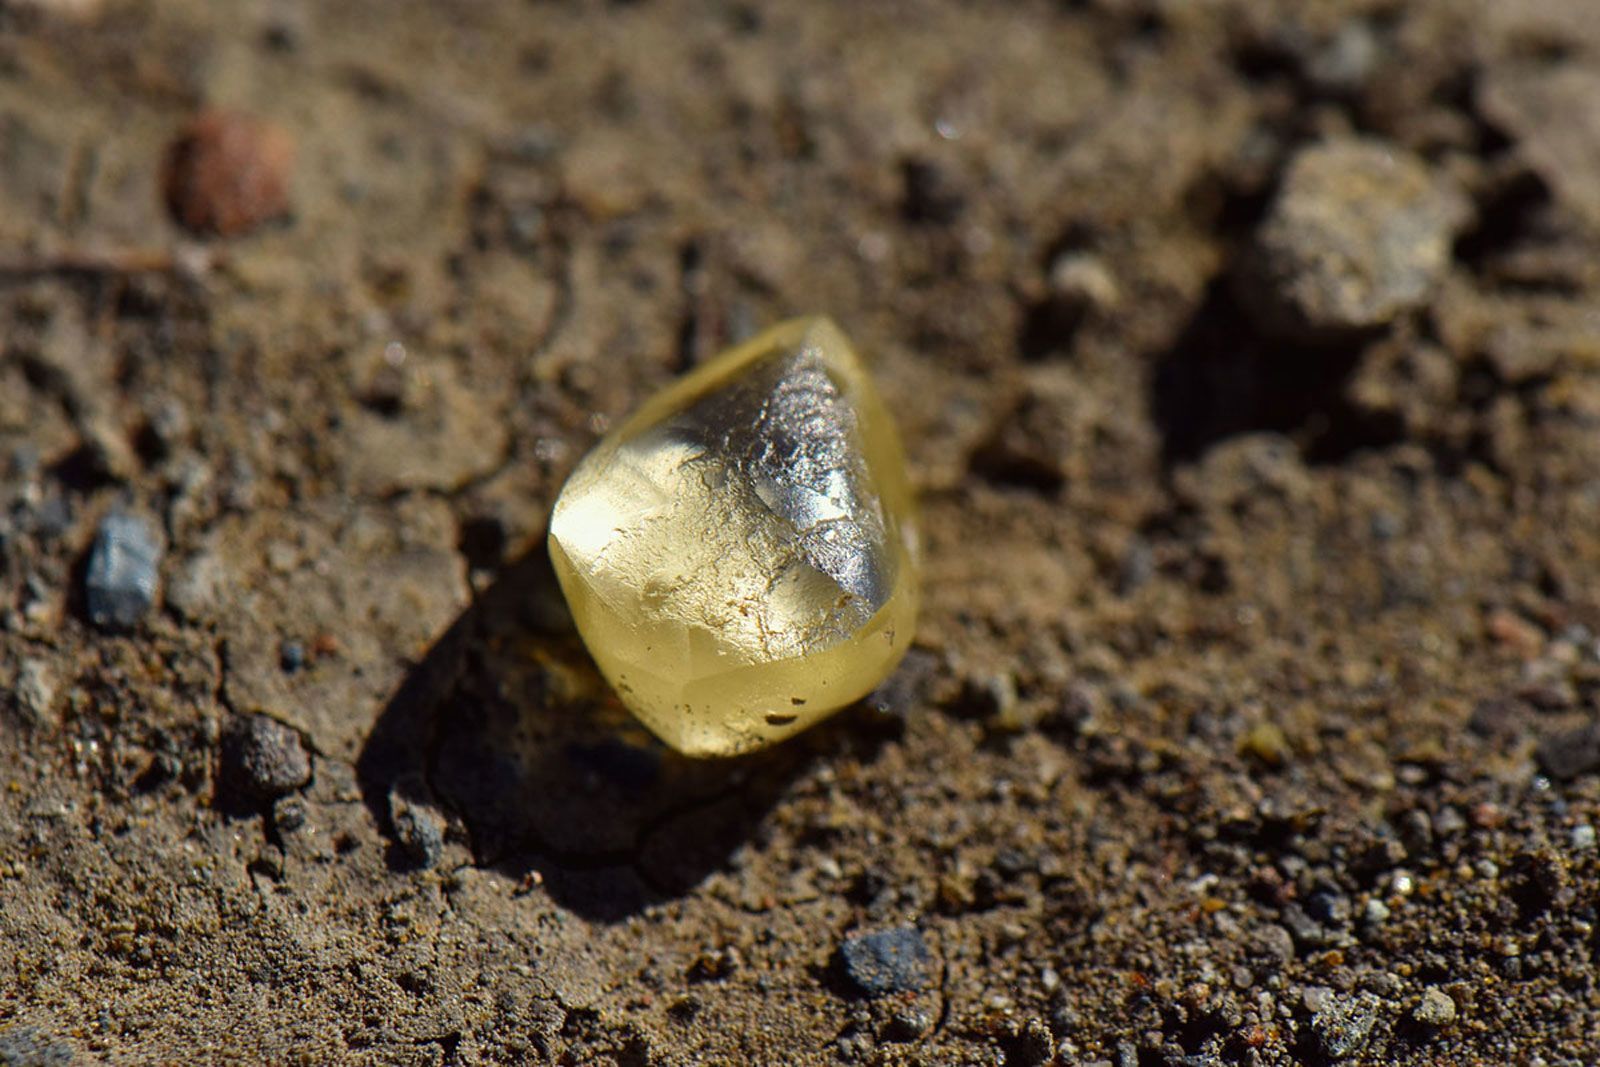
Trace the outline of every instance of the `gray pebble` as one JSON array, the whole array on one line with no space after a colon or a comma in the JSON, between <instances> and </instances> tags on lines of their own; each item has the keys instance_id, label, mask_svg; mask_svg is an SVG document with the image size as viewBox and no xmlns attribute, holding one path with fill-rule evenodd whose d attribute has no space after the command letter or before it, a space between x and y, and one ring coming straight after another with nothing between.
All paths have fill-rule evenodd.
<instances>
[{"instance_id":1,"label":"gray pebble","mask_svg":"<svg viewBox=\"0 0 1600 1067\"><path fill-rule=\"evenodd\" d=\"M125 513L113 512L101 520L88 563L85 588L89 617L94 624L105 629L130 629L140 621L155 600L162 549L157 533L145 519Z\"/></svg>"},{"instance_id":2,"label":"gray pebble","mask_svg":"<svg viewBox=\"0 0 1600 1067\"><path fill-rule=\"evenodd\" d=\"M845 975L860 992L873 997L921 989L926 985L929 955L921 933L916 927L907 925L871 932L849 935L841 946L840 955Z\"/></svg>"},{"instance_id":3,"label":"gray pebble","mask_svg":"<svg viewBox=\"0 0 1600 1067\"><path fill-rule=\"evenodd\" d=\"M1424 993L1421 1001L1413 1012L1413 1016L1418 1022L1431 1027L1443 1027L1454 1021L1457 1010L1454 1000L1440 989L1430 988Z\"/></svg>"},{"instance_id":4,"label":"gray pebble","mask_svg":"<svg viewBox=\"0 0 1600 1067\"><path fill-rule=\"evenodd\" d=\"M1290 903L1284 907L1282 914L1285 927L1289 930L1296 945L1312 948L1320 947L1332 943L1335 939L1335 934L1314 919L1298 904Z\"/></svg>"},{"instance_id":5,"label":"gray pebble","mask_svg":"<svg viewBox=\"0 0 1600 1067\"><path fill-rule=\"evenodd\" d=\"M390 818L396 842L409 860L419 869L428 869L437 865L442 857L445 841L446 824L444 819L433 807L408 797L407 791L397 787L389 794Z\"/></svg>"},{"instance_id":6,"label":"gray pebble","mask_svg":"<svg viewBox=\"0 0 1600 1067\"><path fill-rule=\"evenodd\" d=\"M1283 926L1274 924L1262 928L1254 937L1253 953L1262 958L1275 962L1281 966L1292 962L1295 957L1295 943L1293 935Z\"/></svg>"},{"instance_id":7,"label":"gray pebble","mask_svg":"<svg viewBox=\"0 0 1600 1067\"><path fill-rule=\"evenodd\" d=\"M1572 848L1577 851L1586 851L1596 847L1596 829L1592 823L1582 823L1572 828L1569 839Z\"/></svg>"},{"instance_id":8,"label":"gray pebble","mask_svg":"<svg viewBox=\"0 0 1600 1067\"><path fill-rule=\"evenodd\" d=\"M1331 1059L1342 1059L1358 1051L1367 1041L1377 1021L1377 998L1365 993L1352 996L1333 995L1324 999L1312 1018L1312 1030L1324 1055Z\"/></svg>"},{"instance_id":9,"label":"gray pebble","mask_svg":"<svg viewBox=\"0 0 1600 1067\"><path fill-rule=\"evenodd\" d=\"M1255 248L1240 279L1240 296L1266 331L1312 341L1335 340L1383 325L1425 302L1449 266L1453 237L1468 217L1465 198L1436 179L1421 159L1398 147L1371 139L1321 144L1302 150L1290 163L1280 191L1258 233Z\"/></svg>"},{"instance_id":10,"label":"gray pebble","mask_svg":"<svg viewBox=\"0 0 1600 1067\"><path fill-rule=\"evenodd\" d=\"M232 726L223 741L222 760L223 783L244 796L263 801L269 801L299 789L309 782L311 775L311 758L298 731L265 715L257 714L243 717Z\"/></svg>"}]
</instances>

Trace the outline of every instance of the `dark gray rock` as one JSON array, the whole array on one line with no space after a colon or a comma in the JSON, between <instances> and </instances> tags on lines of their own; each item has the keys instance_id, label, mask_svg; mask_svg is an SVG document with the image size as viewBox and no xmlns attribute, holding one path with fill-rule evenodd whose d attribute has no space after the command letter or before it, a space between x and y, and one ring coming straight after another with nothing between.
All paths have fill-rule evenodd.
<instances>
[{"instance_id":1,"label":"dark gray rock","mask_svg":"<svg viewBox=\"0 0 1600 1067\"><path fill-rule=\"evenodd\" d=\"M921 933L916 927L907 925L878 931L854 934L846 938L840 950L840 957L845 975L858 990L869 997L923 989L928 979L929 955Z\"/></svg>"},{"instance_id":2,"label":"dark gray rock","mask_svg":"<svg viewBox=\"0 0 1600 1067\"><path fill-rule=\"evenodd\" d=\"M312 769L310 756L298 731L265 715L257 714L243 717L233 724L224 739L222 751L222 785L241 797L268 802L298 789L309 783Z\"/></svg>"},{"instance_id":3,"label":"dark gray rock","mask_svg":"<svg viewBox=\"0 0 1600 1067\"><path fill-rule=\"evenodd\" d=\"M125 513L113 512L101 521L89 558L85 586L88 614L94 625L107 629L130 629L140 621L154 602L157 593L158 571L163 552L158 534L145 519Z\"/></svg>"}]
</instances>

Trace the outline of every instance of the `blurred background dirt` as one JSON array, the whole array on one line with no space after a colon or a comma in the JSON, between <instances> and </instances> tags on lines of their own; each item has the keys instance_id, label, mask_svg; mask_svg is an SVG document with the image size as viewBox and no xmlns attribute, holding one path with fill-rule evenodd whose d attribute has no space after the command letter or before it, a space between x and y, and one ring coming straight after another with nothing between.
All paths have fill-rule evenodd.
<instances>
[{"instance_id":1,"label":"blurred background dirt","mask_svg":"<svg viewBox=\"0 0 1600 1067\"><path fill-rule=\"evenodd\" d=\"M1600 1058L1600 777L1600 23L1592 0L1128 0L830 3L688 0L396 3L8 0L0 5L0 1063L747 1064L1591 1064ZM629 726L575 642L540 545L559 481L608 423L688 367L782 315L828 311L865 350L902 423L924 507L927 606L914 653L878 695L785 747L735 764L684 762Z\"/></svg>"}]
</instances>

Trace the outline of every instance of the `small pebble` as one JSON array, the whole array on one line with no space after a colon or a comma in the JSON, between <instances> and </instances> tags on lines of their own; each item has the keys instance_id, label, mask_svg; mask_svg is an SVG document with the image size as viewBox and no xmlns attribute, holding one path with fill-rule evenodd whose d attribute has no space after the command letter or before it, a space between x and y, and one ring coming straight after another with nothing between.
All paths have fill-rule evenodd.
<instances>
[{"instance_id":1,"label":"small pebble","mask_svg":"<svg viewBox=\"0 0 1600 1067\"><path fill-rule=\"evenodd\" d=\"M281 832L290 833L300 830L307 822L309 813L304 800L298 797L286 797L277 802L273 810L274 823Z\"/></svg>"},{"instance_id":2,"label":"small pebble","mask_svg":"<svg viewBox=\"0 0 1600 1067\"><path fill-rule=\"evenodd\" d=\"M49 665L42 659L30 658L23 660L19 666L13 690L13 696L20 710L36 725L45 725L54 721L54 712L58 686Z\"/></svg>"},{"instance_id":3,"label":"small pebble","mask_svg":"<svg viewBox=\"0 0 1600 1067\"><path fill-rule=\"evenodd\" d=\"M1584 823L1573 827L1570 833L1570 842L1573 849L1579 851L1592 850L1596 845L1596 829L1592 824Z\"/></svg>"},{"instance_id":4,"label":"small pebble","mask_svg":"<svg viewBox=\"0 0 1600 1067\"><path fill-rule=\"evenodd\" d=\"M438 864L443 855L446 825L442 816L431 806L407 796L407 790L397 788L389 794L390 818L396 841L409 860L419 869L430 869Z\"/></svg>"},{"instance_id":5,"label":"small pebble","mask_svg":"<svg viewBox=\"0 0 1600 1067\"><path fill-rule=\"evenodd\" d=\"M1380 925L1389 920L1392 914L1391 910L1382 900L1375 898L1371 898L1365 904L1363 914L1365 921L1370 925Z\"/></svg>"},{"instance_id":6,"label":"small pebble","mask_svg":"<svg viewBox=\"0 0 1600 1067\"><path fill-rule=\"evenodd\" d=\"M304 646L299 641L285 641L280 646L279 660L281 669L286 673L292 674L297 672L305 666L306 660L306 654Z\"/></svg>"},{"instance_id":7,"label":"small pebble","mask_svg":"<svg viewBox=\"0 0 1600 1067\"><path fill-rule=\"evenodd\" d=\"M883 1037L887 1042L912 1042L923 1036L932 1027L932 1021L927 1012L914 1006L901 1009L893 1014L884 1029Z\"/></svg>"},{"instance_id":8,"label":"small pebble","mask_svg":"<svg viewBox=\"0 0 1600 1067\"><path fill-rule=\"evenodd\" d=\"M1351 916L1351 906L1348 898L1338 891L1330 889L1319 889L1311 894L1306 901L1305 907L1308 914L1319 923L1337 927L1347 925Z\"/></svg>"},{"instance_id":9,"label":"small pebble","mask_svg":"<svg viewBox=\"0 0 1600 1067\"><path fill-rule=\"evenodd\" d=\"M1375 1025L1377 1017L1376 998L1368 994L1345 996L1334 994L1323 999L1313 1015L1312 1029L1323 1054L1331 1060L1343 1059L1360 1050L1366 1043Z\"/></svg>"},{"instance_id":10,"label":"small pebble","mask_svg":"<svg viewBox=\"0 0 1600 1067\"><path fill-rule=\"evenodd\" d=\"M286 130L249 115L231 111L211 110L196 116L174 141L168 152L163 182L167 205L175 221L193 233L232 237L249 233L267 222L286 216L290 211L289 184L295 156L295 143Z\"/></svg>"},{"instance_id":11,"label":"small pebble","mask_svg":"<svg viewBox=\"0 0 1600 1067\"><path fill-rule=\"evenodd\" d=\"M1424 993L1420 1003L1413 1011L1413 1016L1418 1022L1431 1027L1443 1027L1454 1021L1457 1011L1456 1002L1448 995L1437 988L1430 988Z\"/></svg>"},{"instance_id":12,"label":"small pebble","mask_svg":"<svg viewBox=\"0 0 1600 1067\"><path fill-rule=\"evenodd\" d=\"M1252 757L1268 768L1279 768L1288 762L1291 753L1287 740L1281 728L1274 723L1262 721L1250 728L1238 741L1237 750L1240 755Z\"/></svg>"},{"instance_id":13,"label":"small pebble","mask_svg":"<svg viewBox=\"0 0 1600 1067\"><path fill-rule=\"evenodd\" d=\"M1069 309L1103 311L1113 309L1120 302L1121 296L1117 283L1103 260L1093 254L1082 252L1070 252L1057 257L1050 267L1049 284L1051 298Z\"/></svg>"},{"instance_id":14,"label":"small pebble","mask_svg":"<svg viewBox=\"0 0 1600 1067\"><path fill-rule=\"evenodd\" d=\"M873 997L921 989L926 985L929 956L922 934L916 927L907 925L872 932L853 934L846 938L839 950L844 973L860 992Z\"/></svg>"},{"instance_id":15,"label":"small pebble","mask_svg":"<svg viewBox=\"0 0 1600 1067\"><path fill-rule=\"evenodd\" d=\"M1372 26L1364 21L1357 20L1346 23L1321 49L1311 56L1306 69L1307 78L1318 91L1328 96L1349 97L1358 94L1372 74L1381 56L1381 46Z\"/></svg>"},{"instance_id":16,"label":"small pebble","mask_svg":"<svg viewBox=\"0 0 1600 1067\"><path fill-rule=\"evenodd\" d=\"M206 551L181 560L167 588L166 604L185 619L195 622L204 621L213 615L220 606L221 593L225 585L225 577L221 560L214 552Z\"/></svg>"},{"instance_id":17,"label":"small pebble","mask_svg":"<svg viewBox=\"0 0 1600 1067\"><path fill-rule=\"evenodd\" d=\"M1448 837L1459 833L1466 829L1466 821L1457 808L1448 806L1441 809L1434 821L1434 830L1439 837Z\"/></svg>"},{"instance_id":18,"label":"small pebble","mask_svg":"<svg viewBox=\"0 0 1600 1067\"><path fill-rule=\"evenodd\" d=\"M1539 743L1535 755L1542 772L1555 781L1566 781L1600 769L1600 724L1591 724L1548 736Z\"/></svg>"},{"instance_id":19,"label":"small pebble","mask_svg":"<svg viewBox=\"0 0 1600 1067\"><path fill-rule=\"evenodd\" d=\"M1292 934L1294 943L1302 947L1315 948L1331 944L1335 939L1334 933L1312 918L1300 905L1292 903L1285 906L1282 913L1284 924Z\"/></svg>"},{"instance_id":20,"label":"small pebble","mask_svg":"<svg viewBox=\"0 0 1600 1067\"><path fill-rule=\"evenodd\" d=\"M265 715L256 714L243 717L232 726L223 741L222 764L225 785L250 798L269 801L299 789L309 782L311 775L311 758L298 731Z\"/></svg>"},{"instance_id":21,"label":"small pebble","mask_svg":"<svg viewBox=\"0 0 1600 1067\"><path fill-rule=\"evenodd\" d=\"M1289 963L1295 958L1295 940L1289 930L1283 926L1274 924L1263 927L1253 938L1253 952L1262 958L1275 962L1281 966Z\"/></svg>"},{"instance_id":22,"label":"small pebble","mask_svg":"<svg viewBox=\"0 0 1600 1067\"><path fill-rule=\"evenodd\" d=\"M87 606L91 622L104 629L129 629L136 626L155 600L162 549L156 533L147 521L139 517L114 511L101 521L89 558L85 583Z\"/></svg>"},{"instance_id":23,"label":"small pebble","mask_svg":"<svg viewBox=\"0 0 1600 1067\"><path fill-rule=\"evenodd\" d=\"M1425 302L1449 267L1453 236L1467 219L1466 200L1435 177L1421 159L1398 147L1372 139L1319 144L1303 150L1290 162L1279 193L1257 236L1255 251L1241 277L1240 295L1264 329L1276 334L1314 341L1332 340L1383 325Z\"/></svg>"}]
</instances>

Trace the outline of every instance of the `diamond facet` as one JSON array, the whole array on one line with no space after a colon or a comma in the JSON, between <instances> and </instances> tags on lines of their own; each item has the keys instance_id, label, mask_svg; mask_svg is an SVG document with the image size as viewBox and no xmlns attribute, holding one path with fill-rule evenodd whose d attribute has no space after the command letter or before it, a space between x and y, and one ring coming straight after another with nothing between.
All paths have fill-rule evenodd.
<instances>
[{"instance_id":1,"label":"diamond facet","mask_svg":"<svg viewBox=\"0 0 1600 1067\"><path fill-rule=\"evenodd\" d=\"M629 709L670 746L693 756L735 756L796 733L864 695L886 676L909 646L919 600L913 503L900 443L887 410L846 338L829 319L814 317L787 321L721 355L661 392L598 444L571 474L555 505L548 534L551 559L579 630L600 668Z\"/></svg>"}]
</instances>

